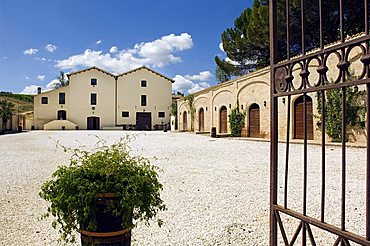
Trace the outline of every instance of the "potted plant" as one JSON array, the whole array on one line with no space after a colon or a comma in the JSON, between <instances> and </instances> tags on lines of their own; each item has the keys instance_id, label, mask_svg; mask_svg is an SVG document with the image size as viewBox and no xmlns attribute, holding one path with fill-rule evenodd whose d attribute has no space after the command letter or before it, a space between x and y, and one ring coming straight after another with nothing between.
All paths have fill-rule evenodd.
<instances>
[{"instance_id":1,"label":"potted plant","mask_svg":"<svg viewBox=\"0 0 370 246\"><path fill-rule=\"evenodd\" d=\"M131 239L131 230L139 220L148 221L156 216L158 212L166 208L160 196L162 185L158 180L158 168L150 164L149 160L145 158L132 156L128 146L129 138L125 137L110 146L105 141L100 139L94 149L89 151L85 147L75 148L69 148L59 145L67 152L72 152L69 165L59 167L53 174L53 179L45 182L42 186L39 195L50 203L47 212L43 217L53 215L55 219L52 226L59 229L63 241L70 243L76 241L76 232L80 232L82 245L130 245ZM158 220L159 227L163 221Z\"/></svg>"}]
</instances>

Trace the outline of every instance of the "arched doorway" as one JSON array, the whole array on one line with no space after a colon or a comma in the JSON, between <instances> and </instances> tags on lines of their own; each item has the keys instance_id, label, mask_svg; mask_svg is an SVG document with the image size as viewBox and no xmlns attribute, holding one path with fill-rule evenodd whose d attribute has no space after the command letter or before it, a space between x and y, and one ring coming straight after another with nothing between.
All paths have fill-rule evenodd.
<instances>
[{"instance_id":1,"label":"arched doorway","mask_svg":"<svg viewBox=\"0 0 370 246\"><path fill-rule=\"evenodd\" d=\"M220 133L227 133L227 110L226 106L222 106L220 110Z\"/></svg>"},{"instance_id":2,"label":"arched doorway","mask_svg":"<svg viewBox=\"0 0 370 246\"><path fill-rule=\"evenodd\" d=\"M100 130L100 119L99 117L91 116L93 117L88 117L87 120L87 130Z\"/></svg>"},{"instance_id":3,"label":"arched doorway","mask_svg":"<svg viewBox=\"0 0 370 246\"><path fill-rule=\"evenodd\" d=\"M202 132L204 131L204 110L205 109L201 108L199 110L199 131Z\"/></svg>"},{"instance_id":4,"label":"arched doorway","mask_svg":"<svg viewBox=\"0 0 370 246\"><path fill-rule=\"evenodd\" d=\"M186 131L187 131L187 113L185 110L183 113L183 130Z\"/></svg>"},{"instance_id":5,"label":"arched doorway","mask_svg":"<svg viewBox=\"0 0 370 246\"><path fill-rule=\"evenodd\" d=\"M304 137L304 96L300 96L295 100L294 105L294 138L297 139L303 139ZM307 129L307 139L313 139L313 123L312 102L312 98L308 96L306 96L306 105L307 109L306 116L307 121L306 125Z\"/></svg>"},{"instance_id":6,"label":"arched doorway","mask_svg":"<svg viewBox=\"0 0 370 246\"><path fill-rule=\"evenodd\" d=\"M250 137L259 138L260 136L260 108L258 104L254 103L250 106L249 111L249 121L248 119L249 125L249 129L248 136Z\"/></svg>"},{"instance_id":7,"label":"arched doorway","mask_svg":"<svg viewBox=\"0 0 370 246\"><path fill-rule=\"evenodd\" d=\"M66 115L66 111L64 110L58 110L57 113L57 119L60 120L66 120L67 119Z\"/></svg>"}]
</instances>

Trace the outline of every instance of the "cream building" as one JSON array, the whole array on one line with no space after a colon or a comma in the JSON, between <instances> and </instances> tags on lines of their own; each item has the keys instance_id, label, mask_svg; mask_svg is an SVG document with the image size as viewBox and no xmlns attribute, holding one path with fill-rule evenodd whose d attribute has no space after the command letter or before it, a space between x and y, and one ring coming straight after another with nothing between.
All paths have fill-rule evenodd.
<instances>
[{"instance_id":1,"label":"cream building","mask_svg":"<svg viewBox=\"0 0 370 246\"><path fill-rule=\"evenodd\" d=\"M214 126L218 135L226 135L230 133L229 115L232 109L239 103L239 109L245 112L245 128L242 134L247 137L258 138L270 138L270 69L268 67L194 93L194 104L195 108L194 127L194 132L204 132L209 133ZM290 111L288 104L288 97L279 98L278 106L279 116L279 125L278 132L280 140L286 140L287 136L287 126L290 125L289 130L289 139L303 139L304 130L303 121L304 112L303 103L304 98L303 95L291 96L290 105ZM307 93L307 136L309 140L316 140L320 141L322 135L317 123L320 121L319 114L317 109L318 101L316 93ZM191 120L190 111L184 98L178 99L178 126L180 131L191 131ZM362 71L363 65L359 59L361 50L353 49L349 55L349 60L351 61L350 70L356 76ZM328 80L332 81L339 76L336 67L339 61L337 57L335 55L328 57ZM317 81L318 77L317 70L319 66L317 60L312 60L308 69L310 73L309 78L310 81ZM366 140L364 132L360 132L350 129L349 136L352 142L363 142ZM293 69L293 85L299 88L301 67L297 64ZM290 115L290 120L288 123L288 112ZM365 89L361 85L360 90ZM328 135L325 139L329 140Z\"/></svg>"},{"instance_id":2,"label":"cream building","mask_svg":"<svg viewBox=\"0 0 370 246\"><path fill-rule=\"evenodd\" d=\"M107 129L129 129L148 130L162 127L170 123L170 108L172 101L172 97L171 93L173 80L154 71L144 66L119 75L114 75L96 67L90 68L72 73L68 75L70 85L47 92L37 94L34 98L34 125L35 129L55 130L60 129L86 129L90 130Z\"/></svg>"}]
</instances>

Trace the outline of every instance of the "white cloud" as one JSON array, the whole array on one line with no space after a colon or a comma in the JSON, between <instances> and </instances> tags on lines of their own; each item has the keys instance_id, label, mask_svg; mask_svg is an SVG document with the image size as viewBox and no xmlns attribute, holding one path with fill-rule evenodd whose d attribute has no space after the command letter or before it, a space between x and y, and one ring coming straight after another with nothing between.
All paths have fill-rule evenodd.
<instances>
[{"instance_id":1,"label":"white cloud","mask_svg":"<svg viewBox=\"0 0 370 246\"><path fill-rule=\"evenodd\" d=\"M223 49L223 45L222 41L219 45L219 49L224 52L225 52L224 47Z\"/></svg>"},{"instance_id":2,"label":"white cloud","mask_svg":"<svg viewBox=\"0 0 370 246\"><path fill-rule=\"evenodd\" d=\"M209 71L205 71L201 72L197 75L187 75L184 77L190 80L203 81L209 81L213 76L211 72Z\"/></svg>"},{"instance_id":3,"label":"white cloud","mask_svg":"<svg viewBox=\"0 0 370 246\"><path fill-rule=\"evenodd\" d=\"M117 46L112 46L109 51L111 53L117 53L118 51L118 50Z\"/></svg>"},{"instance_id":4,"label":"white cloud","mask_svg":"<svg viewBox=\"0 0 370 246\"><path fill-rule=\"evenodd\" d=\"M54 52L57 48L58 47L52 44L47 44L45 47L45 49L49 52Z\"/></svg>"},{"instance_id":5,"label":"white cloud","mask_svg":"<svg viewBox=\"0 0 370 246\"><path fill-rule=\"evenodd\" d=\"M22 94L27 94L32 95L37 94L38 87L41 87L42 92L50 91L50 90L54 89L55 84L60 82L57 80L59 79L54 79L46 85L46 87L38 85L33 85L27 86L19 93Z\"/></svg>"},{"instance_id":6,"label":"white cloud","mask_svg":"<svg viewBox=\"0 0 370 246\"><path fill-rule=\"evenodd\" d=\"M30 80L30 77L26 76L25 77L26 80Z\"/></svg>"},{"instance_id":7,"label":"white cloud","mask_svg":"<svg viewBox=\"0 0 370 246\"><path fill-rule=\"evenodd\" d=\"M225 60L226 61L231 64L235 66L238 65L239 65L241 64L237 62L232 60L228 57L226 57Z\"/></svg>"},{"instance_id":8,"label":"white cloud","mask_svg":"<svg viewBox=\"0 0 370 246\"><path fill-rule=\"evenodd\" d=\"M55 88L56 83L57 84L61 84L60 83L58 79L54 79L48 83L46 87L48 91L49 90ZM66 78L66 75L65 76Z\"/></svg>"},{"instance_id":9,"label":"white cloud","mask_svg":"<svg viewBox=\"0 0 370 246\"><path fill-rule=\"evenodd\" d=\"M102 43L102 40L99 40L97 41L96 42L97 45Z\"/></svg>"},{"instance_id":10,"label":"white cloud","mask_svg":"<svg viewBox=\"0 0 370 246\"><path fill-rule=\"evenodd\" d=\"M35 54L40 50L37 49L31 48L22 52L27 55L31 55Z\"/></svg>"},{"instance_id":11,"label":"white cloud","mask_svg":"<svg viewBox=\"0 0 370 246\"><path fill-rule=\"evenodd\" d=\"M123 50L118 52L118 47L116 54L104 53L102 51L98 51L87 49L81 54L75 55L63 60L57 61L56 67L63 69L77 69L80 67L84 67L97 66L114 73L120 73L144 65L155 67L162 67L171 64L177 63L183 60L179 57L173 54L177 52L192 48L193 43L191 35L185 33L178 35L172 34L165 36L151 42L144 42L134 45L134 48ZM110 50L115 51L114 45Z\"/></svg>"},{"instance_id":12,"label":"white cloud","mask_svg":"<svg viewBox=\"0 0 370 246\"><path fill-rule=\"evenodd\" d=\"M197 75L186 75L184 76L180 75L176 75L174 79L175 81L173 84L173 91L177 92L178 91L185 94L190 94L207 88L211 86L210 85L207 81L213 77L213 75L208 71L203 71L205 72L201 72ZM203 81L197 83L192 80Z\"/></svg>"},{"instance_id":13,"label":"white cloud","mask_svg":"<svg viewBox=\"0 0 370 246\"><path fill-rule=\"evenodd\" d=\"M36 78L41 81L44 81L45 77L45 75L37 75L37 77Z\"/></svg>"},{"instance_id":14,"label":"white cloud","mask_svg":"<svg viewBox=\"0 0 370 246\"><path fill-rule=\"evenodd\" d=\"M33 85L29 85L31 86L27 86L19 93L22 94L31 94L29 95L37 94L37 88L41 86Z\"/></svg>"}]
</instances>

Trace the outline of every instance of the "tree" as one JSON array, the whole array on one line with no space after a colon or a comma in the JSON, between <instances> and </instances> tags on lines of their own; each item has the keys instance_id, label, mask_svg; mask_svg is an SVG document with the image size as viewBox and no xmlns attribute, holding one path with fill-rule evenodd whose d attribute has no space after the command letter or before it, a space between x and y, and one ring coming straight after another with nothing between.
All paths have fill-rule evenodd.
<instances>
[{"instance_id":1,"label":"tree","mask_svg":"<svg viewBox=\"0 0 370 246\"><path fill-rule=\"evenodd\" d=\"M324 111L325 115L325 130L329 137L330 136L333 142L338 142L342 141L342 89L334 89L326 91L326 106ZM364 102L366 97L366 91L360 91L356 88L346 88L346 99L345 97L346 105L346 124L349 129L354 128L365 129L365 121L366 107ZM317 93L318 103L318 111L321 119L321 93ZM317 126L321 126L321 121L319 121ZM348 134L346 137L346 142L348 139Z\"/></svg>"},{"instance_id":2,"label":"tree","mask_svg":"<svg viewBox=\"0 0 370 246\"><path fill-rule=\"evenodd\" d=\"M234 22L234 27L226 29L221 36L223 47L227 56L226 60L215 56L215 63L229 76L239 76L249 72L269 65L269 23L268 0L254 0L253 7L245 9L239 17ZM339 1L323 1L323 41L325 45L335 42L340 39L340 28ZM319 6L318 1L305 1L305 43L305 52L319 47L320 34L319 27ZM364 19L364 4L360 4L356 1L344 0L344 33L345 37L353 35L364 31L364 25L363 21L358 21ZM301 54L302 50L301 37L301 1L297 0L290 0L290 44L289 49L291 57ZM277 55L279 61L287 59L286 24L286 16L285 1L278 1L277 6L278 26L277 41Z\"/></svg>"},{"instance_id":3,"label":"tree","mask_svg":"<svg viewBox=\"0 0 370 246\"><path fill-rule=\"evenodd\" d=\"M12 115L15 111L14 107L15 105L11 102L9 102L5 100L1 101L0 102L0 117L2 120L2 128L4 132L5 130L7 121L12 117Z\"/></svg>"},{"instance_id":4,"label":"tree","mask_svg":"<svg viewBox=\"0 0 370 246\"><path fill-rule=\"evenodd\" d=\"M65 73L62 71L60 71L60 75L57 77L58 81L58 83L54 84L54 89L56 89L69 85L69 83L68 79L66 79Z\"/></svg>"},{"instance_id":5,"label":"tree","mask_svg":"<svg viewBox=\"0 0 370 246\"><path fill-rule=\"evenodd\" d=\"M195 106L194 95L192 94L188 94L190 95L185 96L185 100L186 106L190 114L191 120L191 131L194 131L195 112L196 112Z\"/></svg>"},{"instance_id":6,"label":"tree","mask_svg":"<svg viewBox=\"0 0 370 246\"><path fill-rule=\"evenodd\" d=\"M242 128L245 126L245 112L241 112L239 109L239 103L238 101L236 107L232 109L230 114L229 116L230 128L231 132L231 136L238 137L240 137Z\"/></svg>"},{"instance_id":7,"label":"tree","mask_svg":"<svg viewBox=\"0 0 370 246\"><path fill-rule=\"evenodd\" d=\"M268 13L268 1L259 0L255 0L252 9L248 8L234 21L234 28L229 28L224 31L221 36L223 47L227 56L231 60L225 59L223 60L216 56L215 61L218 67L228 75L239 76L257 68L266 66L269 62L269 36Z\"/></svg>"},{"instance_id":8,"label":"tree","mask_svg":"<svg viewBox=\"0 0 370 246\"><path fill-rule=\"evenodd\" d=\"M171 106L171 110L170 115L175 117L175 129L177 129L177 121L178 123L177 112L178 112L177 109L177 101L176 101L172 103Z\"/></svg>"},{"instance_id":9,"label":"tree","mask_svg":"<svg viewBox=\"0 0 370 246\"><path fill-rule=\"evenodd\" d=\"M216 68L215 75L218 82L221 83L225 82L231 79L231 76L229 75L217 65L216 64Z\"/></svg>"}]
</instances>

